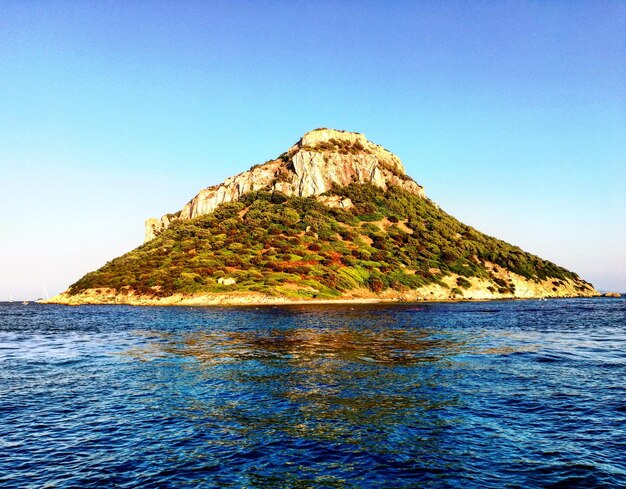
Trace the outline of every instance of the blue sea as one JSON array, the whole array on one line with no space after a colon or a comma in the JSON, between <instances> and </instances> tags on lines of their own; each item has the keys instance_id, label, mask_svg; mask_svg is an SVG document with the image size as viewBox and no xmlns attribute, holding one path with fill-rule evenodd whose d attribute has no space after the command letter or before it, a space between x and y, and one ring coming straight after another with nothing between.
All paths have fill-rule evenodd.
<instances>
[{"instance_id":1,"label":"blue sea","mask_svg":"<svg viewBox=\"0 0 626 489\"><path fill-rule=\"evenodd\" d=\"M600 299L450 303L224 308L23 305L0 303L0 488L182 488L186 487L247 488L439 488L626 487L626 300Z\"/></svg>"}]
</instances>

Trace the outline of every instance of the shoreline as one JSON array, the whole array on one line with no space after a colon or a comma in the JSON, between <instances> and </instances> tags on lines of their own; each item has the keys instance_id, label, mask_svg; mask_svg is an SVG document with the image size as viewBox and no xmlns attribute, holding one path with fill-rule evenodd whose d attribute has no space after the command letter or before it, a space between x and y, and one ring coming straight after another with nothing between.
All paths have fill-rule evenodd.
<instances>
[{"instance_id":1,"label":"shoreline","mask_svg":"<svg viewBox=\"0 0 626 489\"><path fill-rule=\"evenodd\" d=\"M516 300L537 300L579 298L591 298L602 297L602 294L577 294L553 296L503 296L481 297L460 297L456 298L444 297L425 298L421 297L348 297L333 299L294 299L257 295L214 295L188 296L176 295L159 298L136 297L123 295L87 296L80 294L73 296L63 293L45 301L39 303L71 306L92 305L123 305L137 307L246 307L279 306L324 305L362 305L385 304L438 303L485 302L503 300L509 301Z\"/></svg>"},{"instance_id":2,"label":"shoreline","mask_svg":"<svg viewBox=\"0 0 626 489\"><path fill-rule=\"evenodd\" d=\"M301 287L295 287L290 294L271 295L271 288L266 293L258 291L225 289L213 292L175 293L163 297L139 293L128 286L119 289L107 287L86 288L72 295L69 289L49 299L46 303L70 305L94 305L117 304L137 306L196 306L200 307L215 306L282 306L316 304L327 305L338 304L366 304L481 301L502 300L593 297L601 295L592 285L581 280L566 279L555 285L554 279L530 280L509 271L506 276L510 287L501 291L495 289L491 281L482 277L472 277L465 280L465 285L461 291L458 287L459 276L455 274L446 276L438 283L432 283L413 289L396 290L392 289L376 292L364 287L354 288L338 296L318 298L312 295L314 291Z\"/></svg>"}]
</instances>

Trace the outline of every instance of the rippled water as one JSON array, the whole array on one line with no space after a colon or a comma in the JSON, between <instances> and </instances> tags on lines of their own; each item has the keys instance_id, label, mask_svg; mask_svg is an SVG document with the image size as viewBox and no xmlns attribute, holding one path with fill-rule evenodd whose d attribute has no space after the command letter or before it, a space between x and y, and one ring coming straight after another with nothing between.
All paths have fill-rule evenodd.
<instances>
[{"instance_id":1,"label":"rippled water","mask_svg":"<svg viewBox=\"0 0 626 489\"><path fill-rule=\"evenodd\" d=\"M626 301L611 299L568 300L374 306L317 306L273 308L136 308L121 306L57 306L0 304L0 487L360 487L626 487Z\"/></svg>"}]
</instances>

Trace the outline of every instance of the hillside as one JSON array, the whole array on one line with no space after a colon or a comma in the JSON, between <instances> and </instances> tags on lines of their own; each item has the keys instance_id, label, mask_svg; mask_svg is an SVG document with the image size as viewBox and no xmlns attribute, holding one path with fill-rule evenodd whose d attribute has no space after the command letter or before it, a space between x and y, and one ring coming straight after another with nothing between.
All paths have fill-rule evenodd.
<instances>
[{"instance_id":1,"label":"hillside","mask_svg":"<svg viewBox=\"0 0 626 489\"><path fill-rule=\"evenodd\" d=\"M474 299L587 296L598 295L592 286L572 272L467 226L448 214L426 198L422 187L405 175L401 160L385 149L367 141L363 135L323 129L310 132L282 156L200 192L180 212L147 221L146 243L85 276L52 301L66 303L206 304L215 303L259 303L292 300L383 299L395 300L440 299Z\"/></svg>"}]
</instances>

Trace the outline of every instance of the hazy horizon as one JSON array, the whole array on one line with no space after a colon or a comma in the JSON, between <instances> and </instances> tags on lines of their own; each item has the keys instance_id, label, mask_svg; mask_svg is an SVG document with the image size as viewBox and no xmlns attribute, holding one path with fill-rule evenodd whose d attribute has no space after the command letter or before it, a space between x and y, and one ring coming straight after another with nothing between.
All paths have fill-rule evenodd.
<instances>
[{"instance_id":1,"label":"hazy horizon","mask_svg":"<svg viewBox=\"0 0 626 489\"><path fill-rule=\"evenodd\" d=\"M419 2L355 2L177 3L173 2L29 3L8 1L0 9L0 299L31 300L41 296L44 284L53 296L87 273L143 243L144 220L178 210L203 188L281 154L309 129L328 127L359 132L401 157L408 174L424 187L427 195L458 220L575 272L601 290L626 292L626 137L626 5L622 2Z\"/></svg>"}]
</instances>

